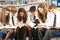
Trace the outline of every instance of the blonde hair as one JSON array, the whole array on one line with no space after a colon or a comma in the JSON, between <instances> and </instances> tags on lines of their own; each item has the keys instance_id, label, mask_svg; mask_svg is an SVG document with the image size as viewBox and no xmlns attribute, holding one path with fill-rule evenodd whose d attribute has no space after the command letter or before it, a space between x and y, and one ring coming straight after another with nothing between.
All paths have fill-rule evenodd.
<instances>
[{"instance_id":1,"label":"blonde hair","mask_svg":"<svg viewBox=\"0 0 60 40\"><path fill-rule=\"evenodd\" d=\"M15 6L11 6L11 11L17 11L17 7Z\"/></svg>"},{"instance_id":2,"label":"blonde hair","mask_svg":"<svg viewBox=\"0 0 60 40\"><path fill-rule=\"evenodd\" d=\"M1 14L1 23L5 24L3 25L8 24L9 20L9 16L5 17L5 12L9 9L7 8L3 8Z\"/></svg>"},{"instance_id":3,"label":"blonde hair","mask_svg":"<svg viewBox=\"0 0 60 40\"><path fill-rule=\"evenodd\" d=\"M49 9L56 8L56 5L55 4L51 4L49 7Z\"/></svg>"},{"instance_id":4,"label":"blonde hair","mask_svg":"<svg viewBox=\"0 0 60 40\"><path fill-rule=\"evenodd\" d=\"M42 2L41 4L39 4L37 9L38 11L38 18L41 19L41 17L42 19L41 14L38 9L39 7L43 8L43 14L44 12L43 17L44 15L43 21L45 22L46 21L46 17L47 11L45 8L45 6Z\"/></svg>"}]
</instances>

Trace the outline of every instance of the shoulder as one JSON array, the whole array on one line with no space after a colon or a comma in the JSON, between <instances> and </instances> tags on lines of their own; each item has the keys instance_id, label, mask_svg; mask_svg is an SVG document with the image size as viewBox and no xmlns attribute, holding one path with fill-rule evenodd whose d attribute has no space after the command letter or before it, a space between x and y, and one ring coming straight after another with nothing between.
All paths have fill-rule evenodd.
<instances>
[{"instance_id":1,"label":"shoulder","mask_svg":"<svg viewBox=\"0 0 60 40\"><path fill-rule=\"evenodd\" d=\"M60 14L60 12L58 11L55 13Z\"/></svg>"},{"instance_id":2,"label":"shoulder","mask_svg":"<svg viewBox=\"0 0 60 40\"><path fill-rule=\"evenodd\" d=\"M31 12L27 12L27 15L31 15Z\"/></svg>"},{"instance_id":3,"label":"shoulder","mask_svg":"<svg viewBox=\"0 0 60 40\"><path fill-rule=\"evenodd\" d=\"M49 11L47 14L48 15L52 15Z\"/></svg>"}]
</instances>

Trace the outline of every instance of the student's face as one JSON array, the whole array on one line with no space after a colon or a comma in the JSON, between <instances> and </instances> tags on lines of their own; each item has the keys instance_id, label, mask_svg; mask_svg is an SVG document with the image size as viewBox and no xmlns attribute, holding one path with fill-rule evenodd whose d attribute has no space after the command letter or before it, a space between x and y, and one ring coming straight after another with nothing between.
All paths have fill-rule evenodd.
<instances>
[{"instance_id":1,"label":"student's face","mask_svg":"<svg viewBox=\"0 0 60 40\"><path fill-rule=\"evenodd\" d=\"M5 11L5 15L6 17L9 13L9 11Z\"/></svg>"},{"instance_id":2,"label":"student's face","mask_svg":"<svg viewBox=\"0 0 60 40\"><path fill-rule=\"evenodd\" d=\"M36 13L36 11L32 12L31 12L34 16Z\"/></svg>"},{"instance_id":3,"label":"student's face","mask_svg":"<svg viewBox=\"0 0 60 40\"><path fill-rule=\"evenodd\" d=\"M15 10L11 10L11 11L14 16L17 11Z\"/></svg>"},{"instance_id":4,"label":"student's face","mask_svg":"<svg viewBox=\"0 0 60 40\"><path fill-rule=\"evenodd\" d=\"M50 12L54 14L56 13L56 8L52 8L51 10L50 8Z\"/></svg>"},{"instance_id":5,"label":"student's face","mask_svg":"<svg viewBox=\"0 0 60 40\"><path fill-rule=\"evenodd\" d=\"M43 8L39 7L38 9L40 13L43 13L44 9L43 11Z\"/></svg>"},{"instance_id":6,"label":"student's face","mask_svg":"<svg viewBox=\"0 0 60 40\"><path fill-rule=\"evenodd\" d=\"M21 14L18 15L21 15L22 18L24 16L24 12L18 12Z\"/></svg>"}]
</instances>

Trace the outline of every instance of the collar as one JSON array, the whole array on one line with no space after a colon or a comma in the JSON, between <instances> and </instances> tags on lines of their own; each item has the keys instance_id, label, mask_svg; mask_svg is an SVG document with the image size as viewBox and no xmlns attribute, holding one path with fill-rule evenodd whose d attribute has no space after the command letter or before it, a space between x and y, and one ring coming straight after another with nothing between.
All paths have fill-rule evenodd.
<instances>
[{"instance_id":1,"label":"collar","mask_svg":"<svg viewBox=\"0 0 60 40\"><path fill-rule=\"evenodd\" d=\"M10 12L9 16L12 17L12 13ZM14 16L17 16L17 14L16 12Z\"/></svg>"}]
</instances>

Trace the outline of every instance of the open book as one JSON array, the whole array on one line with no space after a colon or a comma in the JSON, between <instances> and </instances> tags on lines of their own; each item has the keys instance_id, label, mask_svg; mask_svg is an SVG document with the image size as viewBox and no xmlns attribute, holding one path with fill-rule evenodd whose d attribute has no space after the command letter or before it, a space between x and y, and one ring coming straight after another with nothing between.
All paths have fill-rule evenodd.
<instances>
[{"instance_id":1,"label":"open book","mask_svg":"<svg viewBox=\"0 0 60 40\"><path fill-rule=\"evenodd\" d=\"M16 26L10 26L6 25L8 26L1 26L0 29L9 28L14 29L18 27Z\"/></svg>"}]
</instances>

